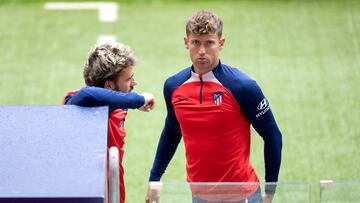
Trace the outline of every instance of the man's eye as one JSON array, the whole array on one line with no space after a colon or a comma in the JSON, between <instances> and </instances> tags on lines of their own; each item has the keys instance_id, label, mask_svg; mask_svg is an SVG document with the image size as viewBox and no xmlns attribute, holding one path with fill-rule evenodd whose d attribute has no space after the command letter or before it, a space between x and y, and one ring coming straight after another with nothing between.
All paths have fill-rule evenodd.
<instances>
[{"instance_id":1,"label":"man's eye","mask_svg":"<svg viewBox=\"0 0 360 203\"><path fill-rule=\"evenodd\" d=\"M211 46L216 43L213 41L207 41L206 44L207 46Z\"/></svg>"},{"instance_id":2,"label":"man's eye","mask_svg":"<svg viewBox=\"0 0 360 203\"><path fill-rule=\"evenodd\" d=\"M199 45L201 43L198 41L192 41L192 44L195 45Z\"/></svg>"}]
</instances>

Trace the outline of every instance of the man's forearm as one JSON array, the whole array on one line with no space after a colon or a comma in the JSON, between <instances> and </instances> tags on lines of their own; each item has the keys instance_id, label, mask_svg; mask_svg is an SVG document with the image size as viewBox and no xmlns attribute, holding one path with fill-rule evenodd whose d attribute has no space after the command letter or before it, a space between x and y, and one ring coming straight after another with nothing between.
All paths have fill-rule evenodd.
<instances>
[{"instance_id":1,"label":"man's forearm","mask_svg":"<svg viewBox=\"0 0 360 203\"><path fill-rule=\"evenodd\" d=\"M69 99L66 104L70 104L90 107L95 106L109 106L110 110L117 109L133 109L141 107L145 101L144 96L132 92L128 93L123 93L116 91L103 88L93 87L85 87L80 90Z\"/></svg>"}]
</instances>

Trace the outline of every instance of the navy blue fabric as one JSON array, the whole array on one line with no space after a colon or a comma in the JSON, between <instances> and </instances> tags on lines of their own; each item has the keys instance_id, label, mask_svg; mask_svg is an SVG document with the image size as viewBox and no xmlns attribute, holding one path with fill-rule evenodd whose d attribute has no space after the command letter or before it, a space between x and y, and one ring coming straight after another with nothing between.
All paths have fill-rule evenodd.
<instances>
[{"instance_id":1,"label":"navy blue fabric","mask_svg":"<svg viewBox=\"0 0 360 203\"><path fill-rule=\"evenodd\" d=\"M277 182L281 161L282 137L281 133L277 125L267 100L266 99L256 81L252 79L237 69L220 63L217 68L213 70L215 76L233 95L240 105L241 110L258 133L262 137L264 141L265 178L265 182ZM265 99L269 107L259 111L258 105Z\"/></svg>"},{"instance_id":2,"label":"navy blue fabric","mask_svg":"<svg viewBox=\"0 0 360 203\"><path fill-rule=\"evenodd\" d=\"M79 90L76 94L67 96L65 99L65 104L70 105L76 105L88 107L101 106L109 106L109 110L121 109L125 110L130 109L135 109L140 107L144 104L145 100L143 96L133 92L125 93L104 88L95 87L91 86L87 86Z\"/></svg>"}]
</instances>

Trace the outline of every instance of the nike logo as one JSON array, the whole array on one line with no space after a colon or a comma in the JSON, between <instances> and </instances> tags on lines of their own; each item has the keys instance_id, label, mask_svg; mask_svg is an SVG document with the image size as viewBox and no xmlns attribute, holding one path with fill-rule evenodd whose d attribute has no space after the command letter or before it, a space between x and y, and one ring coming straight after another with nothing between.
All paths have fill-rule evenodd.
<instances>
[{"instance_id":1,"label":"nike logo","mask_svg":"<svg viewBox=\"0 0 360 203\"><path fill-rule=\"evenodd\" d=\"M179 101L184 101L188 99L188 97L181 97L180 96Z\"/></svg>"}]
</instances>

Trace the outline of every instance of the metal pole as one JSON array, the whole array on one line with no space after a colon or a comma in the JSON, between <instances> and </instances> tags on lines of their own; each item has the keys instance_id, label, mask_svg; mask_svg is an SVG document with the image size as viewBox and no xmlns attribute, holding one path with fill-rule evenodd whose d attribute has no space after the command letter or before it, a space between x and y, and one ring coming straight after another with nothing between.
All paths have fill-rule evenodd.
<instances>
[{"instance_id":1,"label":"metal pole","mask_svg":"<svg viewBox=\"0 0 360 203\"><path fill-rule=\"evenodd\" d=\"M120 201L120 193L119 174L119 151L117 147L111 147L109 151L109 197L110 203L119 203Z\"/></svg>"}]
</instances>

